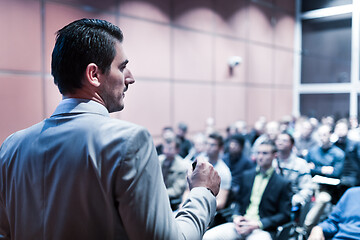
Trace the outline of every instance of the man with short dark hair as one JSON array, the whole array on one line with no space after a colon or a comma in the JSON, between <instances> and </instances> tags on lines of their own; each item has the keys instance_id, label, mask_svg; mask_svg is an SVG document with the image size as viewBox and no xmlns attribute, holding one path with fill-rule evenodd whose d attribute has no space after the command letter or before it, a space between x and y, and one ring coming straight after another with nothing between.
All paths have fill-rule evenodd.
<instances>
[{"instance_id":1,"label":"man with short dark hair","mask_svg":"<svg viewBox=\"0 0 360 240\"><path fill-rule=\"evenodd\" d=\"M188 131L188 127L185 123L181 122L180 124L179 122L177 129L176 136L179 140L180 141L179 154L182 158L184 158L188 155L191 148L192 148L192 144L190 140L188 139L187 139L186 135Z\"/></svg>"},{"instance_id":2,"label":"man with short dark hair","mask_svg":"<svg viewBox=\"0 0 360 240\"><path fill-rule=\"evenodd\" d=\"M245 140L243 136L239 134L235 134L230 136L228 140L228 153L224 154L223 158L222 158L229 168L231 172L232 178L232 192L236 194L239 190L240 183L243 172L247 170L255 168L255 163L248 158L243 152L244 148Z\"/></svg>"},{"instance_id":3,"label":"man with short dark hair","mask_svg":"<svg viewBox=\"0 0 360 240\"><path fill-rule=\"evenodd\" d=\"M151 137L148 131L142 127L125 121L111 118L109 113L122 110L124 106L124 97L129 85L136 82L127 66L128 60L125 54L122 43L123 37L120 28L106 21L94 19L82 19L73 22L58 31L55 47L52 56L52 74L63 98L52 116L33 126L15 133L6 139L0 149L0 239L68 240L77 239L97 240L103 239L201 239L216 209L215 197L219 191L220 179L210 163L199 160L194 170L189 169L188 178L190 192L189 197L175 219L171 210L156 151Z\"/></svg>"},{"instance_id":4,"label":"man with short dark hair","mask_svg":"<svg viewBox=\"0 0 360 240\"><path fill-rule=\"evenodd\" d=\"M226 205L229 193L231 186L231 178L232 178L230 170L226 164L222 161L220 157L223 146L223 137L219 133L215 132L208 136L206 143L206 155L209 162L213 165L215 169L218 173L221 178L221 182L220 189L219 193L217 197L217 210L223 209Z\"/></svg>"},{"instance_id":5,"label":"man with short dark hair","mask_svg":"<svg viewBox=\"0 0 360 240\"><path fill-rule=\"evenodd\" d=\"M265 141L259 144L256 157L258 168L245 171L241 179L240 191L237 197L236 202L238 207L233 216L233 222L223 224L208 230L204 236L203 240L234 240L239 239L254 240L258 239L265 240L271 240L278 226L283 224L290 220L291 200L291 193L290 182L285 179L281 176L277 174L272 166L272 162L276 155L276 148L271 141Z\"/></svg>"}]
</instances>

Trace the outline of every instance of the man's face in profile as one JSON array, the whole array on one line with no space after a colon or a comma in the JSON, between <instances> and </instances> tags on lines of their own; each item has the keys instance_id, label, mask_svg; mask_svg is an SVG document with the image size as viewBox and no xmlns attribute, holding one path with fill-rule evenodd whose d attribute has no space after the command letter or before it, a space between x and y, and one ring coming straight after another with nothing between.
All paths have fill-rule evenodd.
<instances>
[{"instance_id":1,"label":"man's face in profile","mask_svg":"<svg viewBox=\"0 0 360 240\"><path fill-rule=\"evenodd\" d=\"M130 84L134 83L133 77L130 71L126 67L128 61L126 57L121 43L117 41L114 46L116 54L111 64L109 72L99 74L101 83L99 87L99 94L103 100L109 112L113 112L120 111L124 108L124 102L125 92Z\"/></svg>"}]
</instances>

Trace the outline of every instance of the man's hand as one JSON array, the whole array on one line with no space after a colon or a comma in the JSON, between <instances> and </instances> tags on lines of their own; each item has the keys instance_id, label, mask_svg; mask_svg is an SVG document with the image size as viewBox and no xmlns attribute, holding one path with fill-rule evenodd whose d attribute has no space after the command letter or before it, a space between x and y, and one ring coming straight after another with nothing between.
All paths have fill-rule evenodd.
<instances>
[{"instance_id":1,"label":"man's hand","mask_svg":"<svg viewBox=\"0 0 360 240\"><path fill-rule=\"evenodd\" d=\"M259 228L258 222L257 221L249 220L242 216L236 216L233 221L235 225L235 230L236 230L238 234L245 236L246 236L252 233L254 230Z\"/></svg>"},{"instance_id":2,"label":"man's hand","mask_svg":"<svg viewBox=\"0 0 360 240\"><path fill-rule=\"evenodd\" d=\"M202 158L199 158L195 161L197 161L196 166L194 169L189 169L187 178L188 180L190 191L192 188L199 187L204 187L209 189L216 197L219 192L221 180L217 172L209 162Z\"/></svg>"},{"instance_id":3,"label":"man's hand","mask_svg":"<svg viewBox=\"0 0 360 240\"><path fill-rule=\"evenodd\" d=\"M318 226L315 226L312 230L308 239L309 240L325 240L325 239L322 228Z\"/></svg>"}]
</instances>

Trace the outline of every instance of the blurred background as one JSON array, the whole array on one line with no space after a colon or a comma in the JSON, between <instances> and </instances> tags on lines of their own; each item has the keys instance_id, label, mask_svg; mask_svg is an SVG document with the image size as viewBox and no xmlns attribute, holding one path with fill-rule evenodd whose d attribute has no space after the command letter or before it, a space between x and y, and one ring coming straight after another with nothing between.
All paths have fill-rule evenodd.
<instances>
[{"instance_id":1,"label":"blurred background","mask_svg":"<svg viewBox=\"0 0 360 240\"><path fill-rule=\"evenodd\" d=\"M86 17L105 19L119 26L124 31L124 48L130 61L129 66L137 82L129 87L125 100L125 109L111 116L146 126L157 141L164 126L175 126L180 122L187 123L189 134L202 131L211 125L220 131L225 131L226 127L238 120L246 121L250 127L260 118L277 121L286 117L295 118L301 115L318 118L331 115L338 119L344 117L359 117L359 62L360 0L165 0L0 0L0 144L12 132L25 128L51 115L61 98L50 73L50 61L56 31L74 20Z\"/></svg>"}]
</instances>

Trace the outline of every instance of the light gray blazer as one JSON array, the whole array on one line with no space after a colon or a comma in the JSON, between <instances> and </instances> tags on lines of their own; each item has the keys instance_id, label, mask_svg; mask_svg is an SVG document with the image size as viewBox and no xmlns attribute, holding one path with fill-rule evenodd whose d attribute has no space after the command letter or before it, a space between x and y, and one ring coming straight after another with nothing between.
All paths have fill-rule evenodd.
<instances>
[{"instance_id":1,"label":"light gray blazer","mask_svg":"<svg viewBox=\"0 0 360 240\"><path fill-rule=\"evenodd\" d=\"M106 108L97 102L80 99L64 99L51 117L31 127L13 134L1 145L0 153L0 239L49 240L59 240L84 239L89 240L110 239L167 240L186 239L201 239L216 209L216 199L206 188L194 188L191 192L188 200L175 218L171 210L158 159L151 136L146 129L131 123L111 118Z\"/></svg>"}]
</instances>

